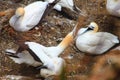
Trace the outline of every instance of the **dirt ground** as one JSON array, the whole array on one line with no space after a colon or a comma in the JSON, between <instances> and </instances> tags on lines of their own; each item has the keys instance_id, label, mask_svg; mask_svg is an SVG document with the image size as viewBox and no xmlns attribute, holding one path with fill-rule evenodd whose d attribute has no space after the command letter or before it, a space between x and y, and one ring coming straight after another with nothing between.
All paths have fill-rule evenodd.
<instances>
[{"instance_id":1,"label":"dirt ground","mask_svg":"<svg viewBox=\"0 0 120 80\"><path fill-rule=\"evenodd\" d=\"M81 52L78 50L73 41L70 45L63 53L61 56L65 59L67 65L66 66L65 77L67 78L64 80L120 80L120 53L120 45L118 45L109 51L102 55L95 56L84 54L86 53ZM14 33L18 36L17 37L21 36L25 38L26 40L33 41L37 42L45 46L54 46L58 44L67 34L69 32L72 30L77 22L76 18L72 19L65 16L59 12L58 12L54 10L45 18L45 21L41 24L43 25L39 25L36 27L40 26L40 29L36 30L37 29L33 29L27 32L16 32ZM41 78L37 78L36 75L40 72L33 67L24 64L18 65L20 64L15 64L9 57L5 55L5 49L10 49L12 48L17 49L18 46L14 43L15 41L11 35L13 35L9 33L14 31L13 30L9 25L8 21L9 21L10 16L6 15L4 17L0 17L0 66L0 79L3 80L13 80L13 79L9 79L5 76L10 75L15 75L14 77L22 76L22 79L14 79L15 80L42 80ZM88 16L88 20L84 23L89 24L89 22L94 21L98 23L100 27L99 31L103 31L112 33L116 35L120 38L120 18L118 18L114 16L109 15L107 11L106 10L105 4L105 0L75 0L76 5L82 10L86 12ZM0 11L3 11L9 9L15 9L20 6L24 6L32 2L37 1L35 0L0 0ZM69 56L72 55L74 59L68 59L67 57ZM46 80L57 80L56 76L55 78L51 78ZM68 14L73 14L71 13L70 13Z\"/></svg>"}]
</instances>

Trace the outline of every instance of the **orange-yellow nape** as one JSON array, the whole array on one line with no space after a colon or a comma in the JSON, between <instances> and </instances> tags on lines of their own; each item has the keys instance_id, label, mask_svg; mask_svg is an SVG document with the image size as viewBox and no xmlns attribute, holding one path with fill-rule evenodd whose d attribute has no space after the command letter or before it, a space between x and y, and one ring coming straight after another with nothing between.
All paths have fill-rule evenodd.
<instances>
[{"instance_id":1,"label":"orange-yellow nape","mask_svg":"<svg viewBox=\"0 0 120 80\"><path fill-rule=\"evenodd\" d=\"M19 17L24 15L25 11L23 7L19 7L19 9L18 7L15 14Z\"/></svg>"},{"instance_id":2,"label":"orange-yellow nape","mask_svg":"<svg viewBox=\"0 0 120 80\"><path fill-rule=\"evenodd\" d=\"M92 31L97 32L99 28L97 24L98 23L92 22L89 24L94 27L94 30Z\"/></svg>"}]
</instances>

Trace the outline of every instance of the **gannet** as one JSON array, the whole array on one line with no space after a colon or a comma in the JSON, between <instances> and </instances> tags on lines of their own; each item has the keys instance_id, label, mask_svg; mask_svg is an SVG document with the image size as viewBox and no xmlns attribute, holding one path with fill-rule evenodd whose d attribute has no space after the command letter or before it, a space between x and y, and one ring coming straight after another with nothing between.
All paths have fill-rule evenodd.
<instances>
[{"instance_id":1,"label":"gannet","mask_svg":"<svg viewBox=\"0 0 120 80\"><path fill-rule=\"evenodd\" d=\"M110 33L106 32L97 32L98 30L98 26L95 22L91 22L89 26L87 28L83 28L79 30L77 35L76 38L76 46L80 51L85 52L91 54L97 54L95 55L99 54L102 54L107 51L116 44L119 43L118 37Z\"/></svg>"},{"instance_id":2,"label":"gannet","mask_svg":"<svg viewBox=\"0 0 120 80\"><path fill-rule=\"evenodd\" d=\"M12 16L9 21L11 27L12 27L17 31L19 31L24 32L29 30L36 26L39 22L41 22L44 17L50 12L52 8L59 0L55 0L55 1L50 3L46 2L38 1L32 3L23 8L24 7L20 7L16 9L15 15Z\"/></svg>"},{"instance_id":3,"label":"gannet","mask_svg":"<svg viewBox=\"0 0 120 80\"><path fill-rule=\"evenodd\" d=\"M68 46L73 40L73 32L69 32L71 33L68 33L66 37L62 40L62 42L56 46L46 47L38 43L34 42L24 42L22 45L21 43L17 51L15 51L13 49L12 50L13 51L15 52L13 52L12 53L10 48L10 51L8 48L6 52L8 56L9 55L11 59L12 56L13 61L15 61L16 62L15 58L16 60L17 58L17 62L17 63L21 64L19 63L25 63L29 65L30 64L26 61L30 59L26 57L32 56L34 61L32 61L36 63L36 61L39 62L41 62L37 56L36 56L34 52L33 53L34 47L36 49L37 48L39 52L43 53L47 55L52 58L53 57L57 57L63 52L66 47L68 47ZM24 53L22 53L22 51L26 51L25 50L29 52L31 54L28 55L24 55ZM18 54L19 54L23 55L25 56L23 57L19 56ZM31 48L28 47L33 47L33 49ZM25 57L25 60L21 60L22 59L24 59ZM18 62L19 61L20 59L20 62Z\"/></svg>"}]
</instances>

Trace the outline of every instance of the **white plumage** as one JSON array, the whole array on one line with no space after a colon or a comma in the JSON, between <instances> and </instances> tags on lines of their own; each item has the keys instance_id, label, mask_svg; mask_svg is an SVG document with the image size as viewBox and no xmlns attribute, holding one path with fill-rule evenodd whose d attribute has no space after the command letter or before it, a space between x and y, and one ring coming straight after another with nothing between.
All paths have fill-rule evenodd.
<instances>
[{"instance_id":1,"label":"white plumage","mask_svg":"<svg viewBox=\"0 0 120 80\"><path fill-rule=\"evenodd\" d=\"M16 55L20 58L10 57L14 62L15 60L15 63L22 64L20 63L25 63L30 65L36 67L41 65L47 67L47 69L44 69L44 68L40 70L40 72L41 76L46 77L44 78L54 75L60 75L62 71L62 69L63 69L65 65L65 61L61 58L57 56L55 57L51 57L46 54L45 53L42 47L43 47L43 46L33 42L25 42L25 44L27 44L29 48L33 51L36 56L37 54L37 57L42 61L40 62L39 62L35 60L34 59L29 53L18 53L18 55ZM11 49L12 50L8 49L10 50L7 49L6 51L9 56L10 52L13 53L15 53L15 51Z\"/></svg>"},{"instance_id":2,"label":"white plumage","mask_svg":"<svg viewBox=\"0 0 120 80\"><path fill-rule=\"evenodd\" d=\"M21 32L27 31L31 29L37 25L41 19L41 18L43 15L46 8L48 4L48 2L47 2L38 1L34 2L30 4L24 8L19 8L16 10L16 14L12 16L9 22L12 27L17 31L23 31Z\"/></svg>"},{"instance_id":3,"label":"white plumage","mask_svg":"<svg viewBox=\"0 0 120 80\"><path fill-rule=\"evenodd\" d=\"M39 62L34 60L34 58L27 52L21 52L23 53L18 53L18 55L16 55L20 58L10 57L15 63L22 64L23 63L28 64L35 67L42 65L43 64ZM6 54L8 54L8 55L12 53L14 54L16 51L12 49L8 49L6 50Z\"/></svg>"},{"instance_id":4,"label":"white plumage","mask_svg":"<svg viewBox=\"0 0 120 80\"><path fill-rule=\"evenodd\" d=\"M47 67L47 69L41 69L40 73L43 77L47 77L53 75L60 75L65 64L64 60L62 58L58 57L64 50L73 40L73 32L70 32L62 41L58 46L48 47L46 47L38 43L34 42L25 42L24 44L28 46L28 47L34 54L35 55L40 59L39 65L41 65L42 62L44 64L42 65ZM37 65L31 65L35 63L38 64L38 63L35 62L39 62L38 61L35 60L34 56L33 56L28 53L23 54L25 53L18 53L16 56L20 57L18 58L13 57L15 56L10 56L11 59L17 63L22 64L20 63L25 63L29 65L35 66L39 66ZM14 54L15 52L16 51L12 52L7 50L8 51L6 51L9 56L10 52Z\"/></svg>"},{"instance_id":5,"label":"white plumage","mask_svg":"<svg viewBox=\"0 0 120 80\"><path fill-rule=\"evenodd\" d=\"M76 45L79 50L83 52L85 52L91 54L101 54L105 52L115 45L115 44L119 43L118 37L110 33L106 32L97 32L93 31L96 30L94 29L98 27L96 23L92 22L89 26L88 28L84 28L81 30L79 30L78 35L76 39ZM91 27L92 29L88 31L85 31L89 28Z\"/></svg>"},{"instance_id":6,"label":"white plumage","mask_svg":"<svg viewBox=\"0 0 120 80\"><path fill-rule=\"evenodd\" d=\"M107 11L112 15L119 17L120 17L120 0L107 0L106 7Z\"/></svg>"},{"instance_id":7,"label":"white plumage","mask_svg":"<svg viewBox=\"0 0 120 80\"><path fill-rule=\"evenodd\" d=\"M46 54L44 50L43 49L44 47L40 45L33 42L25 42L25 44L27 44L32 51L37 55L42 62L44 67L45 66L48 68L46 69L41 69L40 74L44 77L48 77L52 75L58 75L62 72L62 68L63 68L65 63L63 59L57 56L56 57L52 57ZM55 48L54 49L56 52Z\"/></svg>"},{"instance_id":8,"label":"white plumage","mask_svg":"<svg viewBox=\"0 0 120 80\"><path fill-rule=\"evenodd\" d=\"M63 10L62 9L62 7L64 7L70 9L71 11L75 11L75 7L79 12L81 10L77 7L75 5L73 0L61 0L54 6L54 10L55 9L59 11ZM44 1L51 2L55 0L53 0L46 0Z\"/></svg>"},{"instance_id":9,"label":"white plumage","mask_svg":"<svg viewBox=\"0 0 120 80\"><path fill-rule=\"evenodd\" d=\"M52 64L49 63L51 62L47 62L50 64L46 65L49 66L48 69L41 69L40 72L41 76L45 77L46 78L50 76L58 75L62 75L61 74L63 71L65 66L65 62L64 59L63 59L59 57L54 57L56 58L52 58ZM47 59L50 60L51 60L51 59Z\"/></svg>"}]
</instances>

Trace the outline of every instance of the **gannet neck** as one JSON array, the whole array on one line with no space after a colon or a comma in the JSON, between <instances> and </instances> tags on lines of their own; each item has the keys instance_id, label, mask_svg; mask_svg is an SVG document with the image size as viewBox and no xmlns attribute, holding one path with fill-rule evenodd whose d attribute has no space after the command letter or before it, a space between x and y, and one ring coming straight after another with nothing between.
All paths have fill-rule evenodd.
<instances>
[{"instance_id":1,"label":"gannet neck","mask_svg":"<svg viewBox=\"0 0 120 80\"><path fill-rule=\"evenodd\" d=\"M19 17L23 16L25 12L24 8L21 7L17 9L15 13L17 17Z\"/></svg>"},{"instance_id":2,"label":"gannet neck","mask_svg":"<svg viewBox=\"0 0 120 80\"><path fill-rule=\"evenodd\" d=\"M73 41L73 32L70 32L62 41L58 46L52 48L54 49L51 49L52 51L51 55L54 56L59 56L65 49L66 48L67 48L69 44ZM49 49L50 49L50 48L49 47ZM53 51L54 51L54 52L53 53Z\"/></svg>"},{"instance_id":3,"label":"gannet neck","mask_svg":"<svg viewBox=\"0 0 120 80\"><path fill-rule=\"evenodd\" d=\"M73 32L70 32L62 41L62 42L57 46L62 48L65 49L73 40Z\"/></svg>"}]
</instances>

